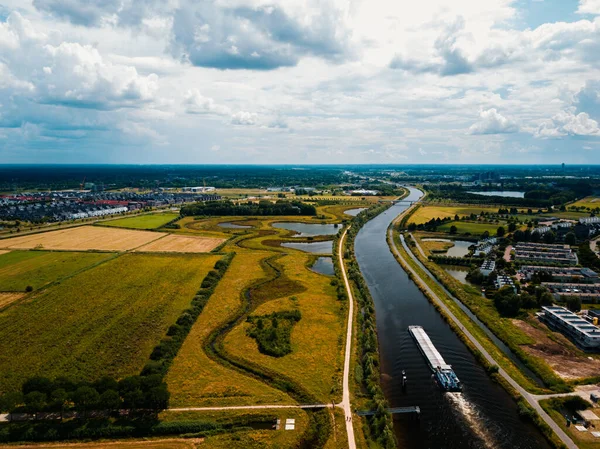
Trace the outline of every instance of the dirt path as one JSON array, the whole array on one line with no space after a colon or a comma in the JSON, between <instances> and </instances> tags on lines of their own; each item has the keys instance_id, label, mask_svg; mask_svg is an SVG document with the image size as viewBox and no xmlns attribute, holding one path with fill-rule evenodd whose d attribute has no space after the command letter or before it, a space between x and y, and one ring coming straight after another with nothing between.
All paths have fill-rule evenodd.
<instances>
[{"instance_id":1,"label":"dirt path","mask_svg":"<svg viewBox=\"0 0 600 449\"><path fill-rule=\"evenodd\" d=\"M348 228L346 228L339 240L339 245L337 249L337 254L349 300L348 307L348 317L344 364L343 379L343 397L341 405L344 410L349 449L355 449L356 445L352 420L352 413L350 401L349 386L349 374L351 354L354 302L352 293L343 261L343 244Z\"/></svg>"}]
</instances>

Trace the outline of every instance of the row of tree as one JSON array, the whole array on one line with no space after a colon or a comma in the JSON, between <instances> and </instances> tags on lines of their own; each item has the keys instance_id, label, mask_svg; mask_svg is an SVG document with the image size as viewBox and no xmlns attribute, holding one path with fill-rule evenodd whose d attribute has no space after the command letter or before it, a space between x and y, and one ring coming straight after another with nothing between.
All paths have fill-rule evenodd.
<instances>
[{"instance_id":1,"label":"row of tree","mask_svg":"<svg viewBox=\"0 0 600 449\"><path fill-rule=\"evenodd\" d=\"M29 413L36 416L41 412L60 412L60 418L67 411L77 411L82 418L86 418L91 411L113 412L122 409L126 409L130 411L142 411L155 413L168 407L170 394L160 375L150 375L148 376L130 376L118 381L110 377L104 377L94 382L75 381L65 377L61 377L51 380L45 377L34 377L29 379L24 383L20 392L13 392L5 393L0 399L0 410L11 413Z\"/></svg>"},{"instance_id":2,"label":"row of tree","mask_svg":"<svg viewBox=\"0 0 600 449\"><path fill-rule=\"evenodd\" d=\"M298 201L290 201L280 200L273 202L266 200L262 200L257 203L250 201L246 203L237 204L230 201L221 201L199 202L189 205L181 207L181 216L283 216L287 215L316 216L316 210L315 206Z\"/></svg>"}]
</instances>

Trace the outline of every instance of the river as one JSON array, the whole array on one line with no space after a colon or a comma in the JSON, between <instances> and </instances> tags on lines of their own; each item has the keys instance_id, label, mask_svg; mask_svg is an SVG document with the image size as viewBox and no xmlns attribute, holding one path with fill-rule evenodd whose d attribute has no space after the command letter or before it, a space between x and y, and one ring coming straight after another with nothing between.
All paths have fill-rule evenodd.
<instances>
[{"instance_id":1,"label":"river","mask_svg":"<svg viewBox=\"0 0 600 449\"><path fill-rule=\"evenodd\" d=\"M401 447L408 449L493 449L497 448L526 449L548 449L549 445L535 427L519 418L516 404L504 389L490 379L471 353L427 299L409 278L390 252L386 239L386 230L395 217L407 208L408 204L397 204L369 222L360 230L355 242L355 253L361 270L375 303L381 362L382 383L385 395L392 407L419 406L422 412L419 422L406 415L395 415L394 428ZM409 325L422 325L447 363L451 364L463 385L463 393L444 393L435 384L425 360L407 331ZM420 199L421 191L411 188L407 202ZM400 380L402 370L406 371L409 386L403 391Z\"/></svg>"}]
</instances>

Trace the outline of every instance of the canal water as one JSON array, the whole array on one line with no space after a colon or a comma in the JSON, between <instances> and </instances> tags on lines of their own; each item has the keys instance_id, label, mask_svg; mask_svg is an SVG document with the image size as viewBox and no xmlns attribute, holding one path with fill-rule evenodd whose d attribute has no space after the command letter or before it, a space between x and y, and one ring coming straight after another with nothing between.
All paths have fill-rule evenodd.
<instances>
[{"instance_id":1,"label":"canal water","mask_svg":"<svg viewBox=\"0 0 600 449\"><path fill-rule=\"evenodd\" d=\"M333 241L329 240L330 241L304 242L285 242L280 245L283 247L290 248L300 250L306 252L317 254L332 254L333 248Z\"/></svg>"},{"instance_id":2,"label":"canal water","mask_svg":"<svg viewBox=\"0 0 600 449\"><path fill-rule=\"evenodd\" d=\"M355 242L355 252L359 266L375 302L381 362L382 384L391 407L420 406L421 418L417 421L406 415L395 415L394 428L401 447L409 449L548 449L549 445L535 427L519 418L516 404L500 386L492 381L467 348L411 280L390 252L386 239L387 228L394 218L408 206L404 204L396 204L382 214L370 221L360 230ZM432 378L425 360L407 331L408 325L422 325L447 363L451 364L463 385L463 393L443 393ZM407 201L416 201L421 195L420 191L412 188ZM408 386L403 390L401 383L402 370L406 371Z\"/></svg>"}]
</instances>

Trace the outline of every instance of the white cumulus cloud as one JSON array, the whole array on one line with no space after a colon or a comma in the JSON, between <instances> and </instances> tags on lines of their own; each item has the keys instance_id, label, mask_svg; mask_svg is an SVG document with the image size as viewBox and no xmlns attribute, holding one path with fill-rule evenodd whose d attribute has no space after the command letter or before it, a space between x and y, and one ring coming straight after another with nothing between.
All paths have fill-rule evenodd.
<instances>
[{"instance_id":1,"label":"white cumulus cloud","mask_svg":"<svg viewBox=\"0 0 600 449\"><path fill-rule=\"evenodd\" d=\"M517 124L514 120L507 118L501 114L494 108L480 111L480 120L472 125L469 129L469 134L491 134L514 133L518 132L519 128Z\"/></svg>"}]
</instances>

